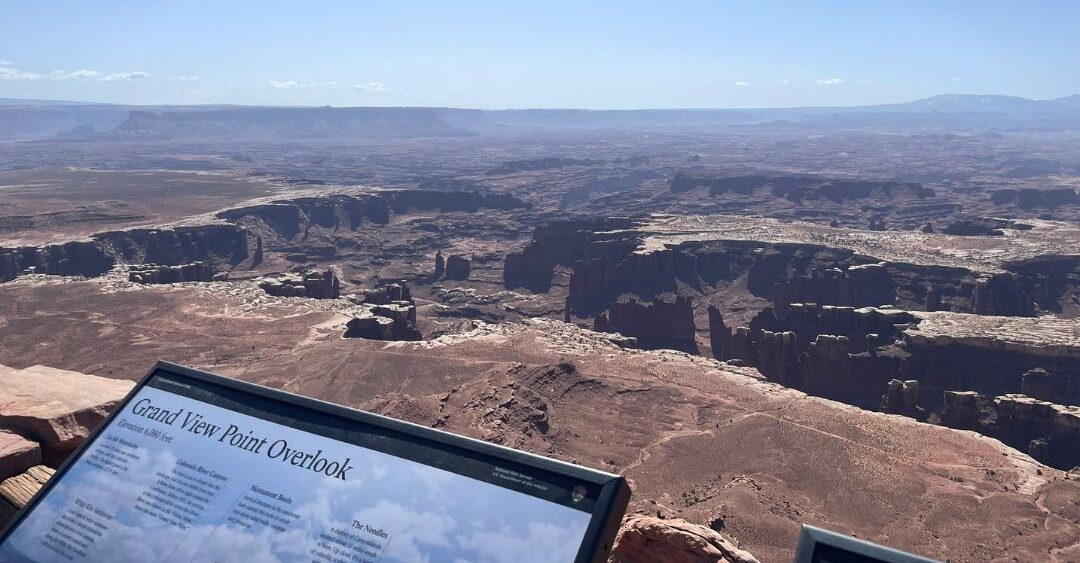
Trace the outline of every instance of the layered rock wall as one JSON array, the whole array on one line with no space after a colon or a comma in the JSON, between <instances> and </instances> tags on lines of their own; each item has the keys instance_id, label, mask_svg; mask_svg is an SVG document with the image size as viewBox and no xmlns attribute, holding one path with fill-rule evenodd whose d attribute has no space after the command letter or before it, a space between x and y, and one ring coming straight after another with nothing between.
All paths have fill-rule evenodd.
<instances>
[{"instance_id":1,"label":"layered rock wall","mask_svg":"<svg viewBox=\"0 0 1080 563\"><path fill-rule=\"evenodd\" d=\"M693 314L693 304L689 298L678 296L674 301L659 299L654 300L650 303L642 303L633 298L611 304L607 311L596 317L594 323L594 330L601 332L616 332L626 336L636 338L640 347L648 349L673 349L696 353L697 347L695 340L696 331Z\"/></svg>"},{"instance_id":2,"label":"layered rock wall","mask_svg":"<svg viewBox=\"0 0 1080 563\"><path fill-rule=\"evenodd\" d=\"M552 222L536 229L529 244L519 252L507 254L504 265L504 285L509 289L520 287L544 293L550 289L555 267L559 265L570 267L583 260L590 260L604 256L624 256L632 252L640 242L640 235L622 233L637 224L632 220L617 218L600 219L577 219Z\"/></svg>"},{"instance_id":3,"label":"layered rock wall","mask_svg":"<svg viewBox=\"0 0 1080 563\"><path fill-rule=\"evenodd\" d=\"M129 268L129 281L142 284L166 284L188 282L205 282L212 281L214 277L213 272L209 265L203 262L192 262L192 263L175 266L152 264L134 265Z\"/></svg>"},{"instance_id":4,"label":"layered rock wall","mask_svg":"<svg viewBox=\"0 0 1080 563\"><path fill-rule=\"evenodd\" d=\"M918 324L927 321L918 314L905 311L794 304L781 314L767 309L753 319L748 327L738 327L732 333L718 312L710 314L711 341L723 343L716 356L756 367L770 380L817 395L864 408L915 417L921 420L943 420L946 425L968 429L993 428L993 437L1049 435L1050 431L1032 429L1033 415L1004 418L992 408L981 405L990 398L1030 393L1040 400L1069 405L1080 403L1080 382L1071 374L1080 373L1080 353L1074 349L1038 345L1004 344L992 336L964 338L917 331ZM1030 449L1035 459L1064 468L1057 449ZM962 323L983 317L947 314L951 322ZM1080 439L1071 443L1060 433L1056 448L1065 443L1080 449Z\"/></svg>"},{"instance_id":5,"label":"layered rock wall","mask_svg":"<svg viewBox=\"0 0 1080 563\"><path fill-rule=\"evenodd\" d=\"M1040 400L1021 394L1006 394L992 398L977 392L949 392L944 395L945 408L942 418L942 424L959 429L973 430L1000 440L1051 466L1067 469L1080 467L1080 407L1066 406Z\"/></svg>"},{"instance_id":6,"label":"layered rock wall","mask_svg":"<svg viewBox=\"0 0 1080 563\"><path fill-rule=\"evenodd\" d=\"M238 264L249 257L249 239L247 231L235 225L214 223L205 225L154 229L134 229L96 234L85 240L36 247L0 248L0 281L9 281L26 270L41 274L95 277L105 273L118 263L141 264L150 263L174 266L203 261L212 267Z\"/></svg>"}]
</instances>

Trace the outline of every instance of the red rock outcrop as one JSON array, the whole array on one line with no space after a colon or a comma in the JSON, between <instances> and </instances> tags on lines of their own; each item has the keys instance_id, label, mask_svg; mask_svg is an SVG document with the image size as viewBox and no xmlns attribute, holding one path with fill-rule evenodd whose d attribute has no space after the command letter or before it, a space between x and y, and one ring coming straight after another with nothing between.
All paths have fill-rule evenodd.
<instances>
[{"instance_id":1,"label":"red rock outcrop","mask_svg":"<svg viewBox=\"0 0 1080 563\"><path fill-rule=\"evenodd\" d=\"M539 292L549 291L556 265L573 266L583 260L590 260L599 256L624 256L637 247L641 237L632 233L628 236L619 232L638 224L632 220L620 218L576 219L551 222L536 229L529 244L521 252L507 254L504 265L504 285L508 288L522 287Z\"/></svg>"},{"instance_id":2,"label":"red rock outcrop","mask_svg":"<svg viewBox=\"0 0 1080 563\"><path fill-rule=\"evenodd\" d=\"M31 467L40 464L42 459L41 448L37 443L12 432L0 430L0 480L22 473Z\"/></svg>"},{"instance_id":3,"label":"red rock outcrop","mask_svg":"<svg viewBox=\"0 0 1080 563\"><path fill-rule=\"evenodd\" d=\"M111 410L135 385L130 381L110 379L42 366L33 366L20 370L0 368L4 381L0 392L0 427L41 444L43 462L53 466L59 463L102 423Z\"/></svg>"},{"instance_id":4,"label":"red rock outcrop","mask_svg":"<svg viewBox=\"0 0 1080 563\"><path fill-rule=\"evenodd\" d=\"M758 563L757 559L714 530L679 519L664 520L653 517L635 514L624 518L609 559L609 563Z\"/></svg>"}]
</instances>

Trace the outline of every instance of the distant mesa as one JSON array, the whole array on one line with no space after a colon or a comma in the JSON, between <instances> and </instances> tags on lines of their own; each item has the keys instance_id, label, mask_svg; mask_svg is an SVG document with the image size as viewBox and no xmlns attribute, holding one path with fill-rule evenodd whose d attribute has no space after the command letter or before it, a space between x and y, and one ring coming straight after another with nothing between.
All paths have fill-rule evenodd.
<instances>
[{"instance_id":1,"label":"distant mesa","mask_svg":"<svg viewBox=\"0 0 1080 563\"><path fill-rule=\"evenodd\" d=\"M446 108L294 107L222 106L132 106L39 100L0 99L0 139L42 138L57 135L66 140L107 139L200 139L222 141L293 139L346 139L466 136L517 129L616 130L701 129L736 127L779 128L882 127L916 129L931 127L1032 127L1048 130L1080 130L1080 96L1069 96L1053 100L1034 100L1010 96L946 94L906 103L865 106L737 109L609 110L538 109L489 111ZM507 166L501 173L525 170L540 163Z\"/></svg>"}]
</instances>

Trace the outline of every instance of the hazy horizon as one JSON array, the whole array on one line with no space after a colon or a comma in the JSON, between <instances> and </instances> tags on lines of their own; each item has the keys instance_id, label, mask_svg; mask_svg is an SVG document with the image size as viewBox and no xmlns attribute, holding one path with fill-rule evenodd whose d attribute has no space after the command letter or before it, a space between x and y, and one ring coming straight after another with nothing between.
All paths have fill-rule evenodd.
<instances>
[{"instance_id":1,"label":"hazy horizon","mask_svg":"<svg viewBox=\"0 0 1080 563\"><path fill-rule=\"evenodd\" d=\"M270 2L222 4L198 1L164 5L120 2L26 5L4 9L9 25L0 39L0 97L144 105L396 106L492 109L716 109L857 106L907 102L949 92L1053 99L1080 93L1080 75L1063 71L1070 53L1080 52L1080 42L1069 26L1080 18L1080 4L1052 1L1018 6L1006 3L944 4L934 2L806 3L763 2L750 4L694 2L672 7L605 2L586 5L522 3L511 9L492 1L453 6L429 2L361 4L330 1L309 6Z\"/></svg>"},{"instance_id":2,"label":"hazy horizon","mask_svg":"<svg viewBox=\"0 0 1080 563\"><path fill-rule=\"evenodd\" d=\"M1006 98L1021 99L1031 101L1053 101L1076 96L1080 94L1068 95L1056 98L1036 99L998 94L964 94L949 92L915 100L902 100L877 104L862 104L846 106L829 105L778 106L714 107L637 107L615 108L551 107L466 107L447 105L349 105L265 104L201 103L184 104L154 103L141 103L129 104L72 99L0 97L0 101L18 101L33 106L35 102L60 105L113 105L154 108L163 107L202 107L299 108L322 108L345 109L361 108L372 109L474 109L480 111L666 111L707 111L837 109L899 105L931 99L954 96L967 97Z\"/></svg>"}]
</instances>

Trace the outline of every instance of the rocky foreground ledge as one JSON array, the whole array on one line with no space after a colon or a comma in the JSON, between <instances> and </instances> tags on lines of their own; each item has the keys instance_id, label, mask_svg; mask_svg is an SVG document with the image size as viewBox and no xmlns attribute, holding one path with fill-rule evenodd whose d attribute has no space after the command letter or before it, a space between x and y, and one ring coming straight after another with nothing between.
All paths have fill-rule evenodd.
<instances>
[{"instance_id":1,"label":"rocky foreground ledge","mask_svg":"<svg viewBox=\"0 0 1080 563\"><path fill-rule=\"evenodd\" d=\"M101 423L134 386L132 381L110 379L37 365L21 369L0 365L0 522L0 526L26 503L39 486L50 477L53 469L59 466Z\"/></svg>"}]
</instances>

